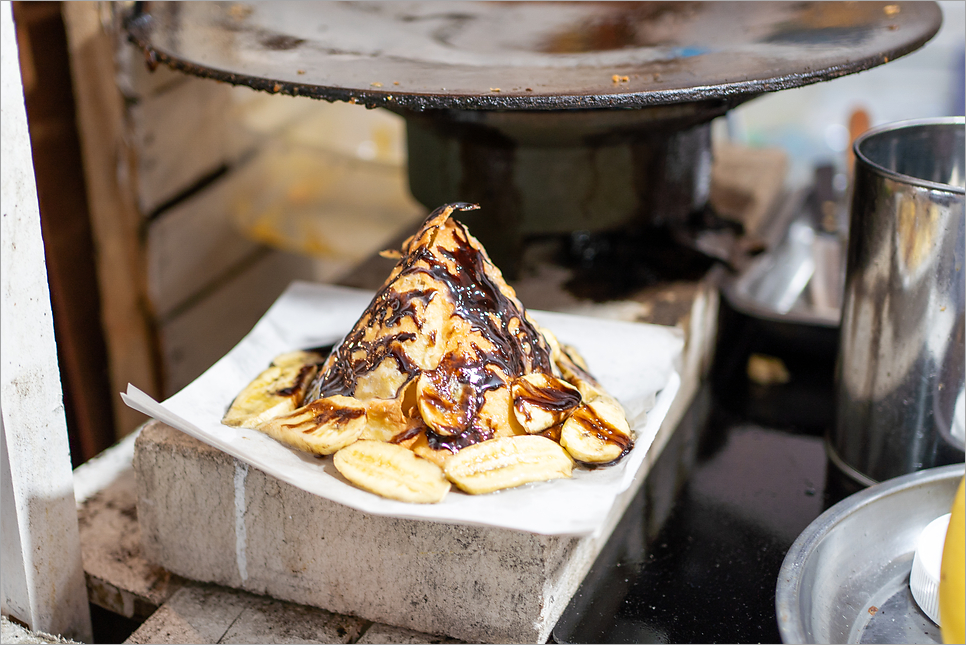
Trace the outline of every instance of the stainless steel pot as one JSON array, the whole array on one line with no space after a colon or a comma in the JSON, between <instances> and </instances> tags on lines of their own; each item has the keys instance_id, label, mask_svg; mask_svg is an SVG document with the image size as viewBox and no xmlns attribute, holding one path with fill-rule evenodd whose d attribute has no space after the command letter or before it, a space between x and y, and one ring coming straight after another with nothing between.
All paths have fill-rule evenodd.
<instances>
[{"instance_id":1,"label":"stainless steel pot","mask_svg":"<svg viewBox=\"0 0 966 645\"><path fill-rule=\"evenodd\" d=\"M964 262L966 211L964 207L964 118L902 122L868 132L854 143L856 162L839 352L836 370L836 422L826 442L831 463L862 486L922 469L964 460L963 441L949 434L954 402L964 385Z\"/></svg>"}]
</instances>

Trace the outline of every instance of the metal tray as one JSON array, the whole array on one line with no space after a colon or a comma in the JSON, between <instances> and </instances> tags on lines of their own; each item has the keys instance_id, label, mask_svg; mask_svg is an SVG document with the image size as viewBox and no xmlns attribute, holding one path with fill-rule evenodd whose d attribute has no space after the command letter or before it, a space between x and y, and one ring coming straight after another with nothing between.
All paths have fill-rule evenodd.
<instances>
[{"instance_id":1,"label":"metal tray","mask_svg":"<svg viewBox=\"0 0 966 645\"><path fill-rule=\"evenodd\" d=\"M164 63L188 73L273 92L399 109L541 110L637 108L668 104L718 102L734 105L759 94L814 83L869 69L918 49L938 31L943 17L934 2L776 2L751 4L742 2L405 2L313 3L312 2L137 2L127 28L131 39L143 49L150 64Z\"/></svg>"},{"instance_id":2,"label":"metal tray","mask_svg":"<svg viewBox=\"0 0 966 645\"><path fill-rule=\"evenodd\" d=\"M942 643L939 628L927 618L915 603L908 588L908 580L917 541L921 532L929 522L950 510L958 482L964 475L964 464L955 464L923 471L885 481L846 498L819 516L797 539L787 554L780 571L776 592L776 612L782 641L788 643Z\"/></svg>"}]
</instances>

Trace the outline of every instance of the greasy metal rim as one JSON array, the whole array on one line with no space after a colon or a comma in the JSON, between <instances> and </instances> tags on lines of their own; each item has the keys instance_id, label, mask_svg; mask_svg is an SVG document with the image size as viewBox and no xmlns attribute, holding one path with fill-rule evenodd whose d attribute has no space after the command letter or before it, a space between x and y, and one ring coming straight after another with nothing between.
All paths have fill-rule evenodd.
<instances>
[{"instance_id":1,"label":"greasy metal rim","mask_svg":"<svg viewBox=\"0 0 966 645\"><path fill-rule=\"evenodd\" d=\"M929 126L953 126L966 127L966 117L949 117L909 120L891 123L870 130L856 139L853 145L853 151L856 157L878 175L901 182L933 190L962 195L966 193L966 189L942 183L925 180L893 171L872 161L861 150L861 145L869 139L885 133L889 133L907 129Z\"/></svg>"},{"instance_id":2,"label":"greasy metal rim","mask_svg":"<svg viewBox=\"0 0 966 645\"><path fill-rule=\"evenodd\" d=\"M732 107L764 93L794 88L834 79L870 69L918 50L938 32L941 21L931 30L906 43L875 54L849 60L827 68L813 69L806 64L800 71L769 78L748 79L707 85L700 84L687 88L624 93L564 94L524 96L448 95L430 92L406 92L309 84L239 73L198 64L159 49L151 41L151 14L144 9L145 2L135 2L132 10L125 18L124 25L129 41L141 48L152 69L160 63L178 71L235 85L244 85L256 90L330 101L343 101L363 105L369 108L380 107L416 111L447 109L460 110L518 110L525 111L635 109L663 105L709 101L725 102Z\"/></svg>"},{"instance_id":3,"label":"greasy metal rim","mask_svg":"<svg viewBox=\"0 0 966 645\"><path fill-rule=\"evenodd\" d=\"M952 464L945 466L932 468L887 480L847 497L824 512L809 525L795 541L787 553L779 573L776 589L775 603L778 626L783 643L808 643L804 618L800 613L801 601L801 574L808 559L819 543L848 515L881 499L925 484L963 476L964 464Z\"/></svg>"}]
</instances>

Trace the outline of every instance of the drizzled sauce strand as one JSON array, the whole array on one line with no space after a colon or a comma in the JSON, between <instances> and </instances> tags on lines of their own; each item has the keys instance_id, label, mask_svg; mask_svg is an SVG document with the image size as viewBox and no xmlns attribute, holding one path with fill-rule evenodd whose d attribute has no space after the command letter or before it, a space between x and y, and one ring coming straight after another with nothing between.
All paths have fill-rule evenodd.
<instances>
[{"instance_id":1,"label":"drizzled sauce strand","mask_svg":"<svg viewBox=\"0 0 966 645\"><path fill-rule=\"evenodd\" d=\"M581 367L567 349L566 347L561 347L561 351L568 367L581 379L593 385L600 386L599 382L594 377Z\"/></svg>"},{"instance_id":2,"label":"drizzled sauce strand","mask_svg":"<svg viewBox=\"0 0 966 645\"><path fill-rule=\"evenodd\" d=\"M495 431L490 428L484 428L475 424L458 433L453 435L447 435L439 433L431 428L427 427L426 434L428 445L435 450L445 449L455 454L460 450L471 445L493 438Z\"/></svg>"},{"instance_id":3,"label":"drizzled sauce strand","mask_svg":"<svg viewBox=\"0 0 966 645\"><path fill-rule=\"evenodd\" d=\"M517 410L529 417L528 406L539 407L551 413L562 414L578 406L582 399L580 392L575 389L562 386L549 386L539 387L525 380L519 380L515 387L522 391L515 394L514 399L514 404Z\"/></svg>"},{"instance_id":4,"label":"drizzled sauce strand","mask_svg":"<svg viewBox=\"0 0 966 645\"><path fill-rule=\"evenodd\" d=\"M305 425L304 433L308 434L317 430L321 427L333 423L338 426L342 426L352 420L357 419L365 414L365 408L349 408L337 405L326 399L319 399L306 406L305 410L312 414L312 418L292 424L282 424L287 428L297 428Z\"/></svg>"},{"instance_id":5,"label":"drizzled sauce strand","mask_svg":"<svg viewBox=\"0 0 966 645\"><path fill-rule=\"evenodd\" d=\"M391 438L390 443L399 444L413 438L426 428L425 424L421 423L413 423L404 430Z\"/></svg>"},{"instance_id":6,"label":"drizzled sauce strand","mask_svg":"<svg viewBox=\"0 0 966 645\"><path fill-rule=\"evenodd\" d=\"M395 327L404 316L414 320L418 330L422 324L416 314L415 301L421 301L425 307L435 294L435 290L414 290L401 294L387 288L376 294L368 307L365 315L367 323L356 327L335 351L336 355L331 367L320 375L310 388L307 401L329 396L338 395L352 396L359 378L373 370L388 357L395 361L400 372L412 377L419 372L419 368L402 348L401 344L416 338L415 334L407 332L382 337L374 342L364 341L364 335L369 328L380 323L390 327Z\"/></svg>"},{"instance_id":7,"label":"drizzled sauce strand","mask_svg":"<svg viewBox=\"0 0 966 645\"><path fill-rule=\"evenodd\" d=\"M523 375L529 369L551 373L550 351L543 338L526 319L520 307L501 292L498 286L485 271L482 253L470 245L465 227L458 223L454 236L458 244L452 252L443 248L442 253L453 262L456 268L455 274L424 247L414 254L428 266L413 266L411 271L424 273L448 285L454 300L455 314L461 317L494 344L494 351L481 358L480 368L487 364L495 364L511 377ZM510 323L518 320L515 332L510 330ZM528 358L532 365L526 365L524 357Z\"/></svg>"},{"instance_id":8,"label":"drizzled sauce strand","mask_svg":"<svg viewBox=\"0 0 966 645\"><path fill-rule=\"evenodd\" d=\"M477 413L482 406L486 392L507 384L491 367L496 368L511 379L532 371L551 372L551 356L544 339L526 319L520 307L503 293L485 270L483 254L471 246L465 228L458 224L453 234L457 244L454 250L441 249L441 253L454 264L455 273L425 246L411 254L412 260L409 271L423 273L448 285L453 299L454 313L469 323L472 330L479 333L493 344L493 351L483 351L474 345L472 354L445 358L430 378L436 383L441 384L453 379L462 384L470 385L476 396L464 403L465 413L460 415L464 427L448 429L451 433L442 433L429 428L425 434L431 448L448 450L454 453L469 445L493 438L495 430L480 424ZM431 397L429 404L445 409L453 404Z\"/></svg>"},{"instance_id":9,"label":"drizzled sauce strand","mask_svg":"<svg viewBox=\"0 0 966 645\"><path fill-rule=\"evenodd\" d=\"M314 379L318 371L322 366L334 347L333 345L327 345L302 350L309 355L313 354L317 356L317 360L307 363L299 368L299 372L294 381L290 386L276 390L274 394L280 396L288 396L301 395L309 384L309 381Z\"/></svg>"},{"instance_id":10,"label":"drizzled sauce strand","mask_svg":"<svg viewBox=\"0 0 966 645\"><path fill-rule=\"evenodd\" d=\"M280 396L293 396L302 392L308 380L314 377L322 362L321 361L304 365L300 369L293 384L287 387L275 391L274 394Z\"/></svg>"},{"instance_id":11,"label":"drizzled sauce strand","mask_svg":"<svg viewBox=\"0 0 966 645\"><path fill-rule=\"evenodd\" d=\"M441 434L451 435L458 434L472 424L483 403L483 397L479 393L497 388L504 384L503 378L492 371L484 368L480 370L479 349L475 344L471 345L476 356L468 358L455 353L444 355L437 368L426 375L434 387L424 389L421 395L424 403L432 406L443 413L443 418L451 418L457 422L451 426L442 429Z\"/></svg>"},{"instance_id":12,"label":"drizzled sauce strand","mask_svg":"<svg viewBox=\"0 0 966 645\"><path fill-rule=\"evenodd\" d=\"M580 424L584 430L595 435L599 439L604 442L614 444L621 448L621 454L612 461L598 464L581 463L590 468L609 466L620 461L633 447L633 440L622 431L600 418L585 406L580 408L571 416L571 420Z\"/></svg>"}]
</instances>

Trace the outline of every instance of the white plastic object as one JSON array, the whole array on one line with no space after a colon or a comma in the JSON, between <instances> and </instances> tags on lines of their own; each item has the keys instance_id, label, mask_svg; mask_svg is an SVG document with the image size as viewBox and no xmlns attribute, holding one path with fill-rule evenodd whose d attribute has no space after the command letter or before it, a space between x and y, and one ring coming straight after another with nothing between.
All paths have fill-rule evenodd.
<instances>
[{"instance_id":1,"label":"white plastic object","mask_svg":"<svg viewBox=\"0 0 966 645\"><path fill-rule=\"evenodd\" d=\"M951 515L947 513L929 523L923 531L919 539L910 576L910 588L914 599L925 614L939 626L940 618L938 595L943 547Z\"/></svg>"}]
</instances>

